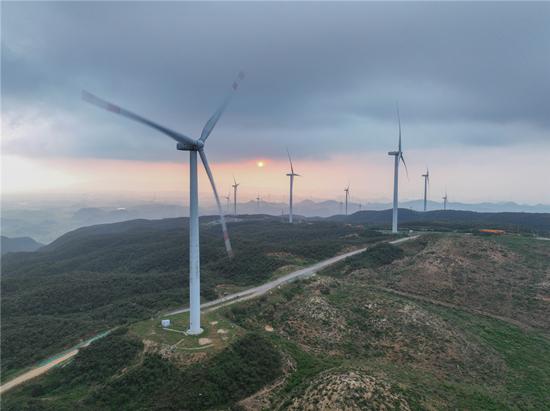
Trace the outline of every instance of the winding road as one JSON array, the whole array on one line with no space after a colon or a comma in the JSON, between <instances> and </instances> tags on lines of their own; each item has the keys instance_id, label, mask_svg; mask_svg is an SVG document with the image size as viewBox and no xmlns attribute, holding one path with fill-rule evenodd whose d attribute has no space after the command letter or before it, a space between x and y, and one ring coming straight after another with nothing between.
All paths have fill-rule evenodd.
<instances>
[{"instance_id":1,"label":"winding road","mask_svg":"<svg viewBox=\"0 0 550 411\"><path fill-rule=\"evenodd\" d=\"M301 278L306 278L311 276L320 270L354 255L364 252L368 247L359 249L336 256L322 261L305 268L295 271L256 287L251 288L210 301L201 305L201 309L215 310L221 307L236 303L242 301L258 297L279 286ZM40 362L28 371L20 375L0 386L0 395L11 389L29 380L45 373L56 366L75 356L81 347L89 345L93 341L108 334L110 330L97 335L73 348L60 354L55 355L47 359ZM397 244L417 238L419 235L401 238L388 243L392 244ZM169 316L182 313L189 311L189 308L183 308L166 313L165 316Z\"/></svg>"}]
</instances>

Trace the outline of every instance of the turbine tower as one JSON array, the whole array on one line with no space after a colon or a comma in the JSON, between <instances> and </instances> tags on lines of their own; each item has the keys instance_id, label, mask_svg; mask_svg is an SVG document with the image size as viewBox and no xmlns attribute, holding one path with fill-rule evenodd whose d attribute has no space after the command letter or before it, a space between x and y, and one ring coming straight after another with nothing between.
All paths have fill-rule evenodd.
<instances>
[{"instance_id":1,"label":"turbine tower","mask_svg":"<svg viewBox=\"0 0 550 411\"><path fill-rule=\"evenodd\" d=\"M234 179L234 184L232 185L234 193L234 214L236 217L237 213L237 189L240 184L236 182L235 177L233 177Z\"/></svg>"},{"instance_id":2,"label":"turbine tower","mask_svg":"<svg viewBox=\"0 0 550 411\"><path fill-rule=\"evenodd\" d=\"M427 211L427 195L429 180L429 172L428 167L426 173L427 174L422 174L422 176L424 179L424 195L423 210L426 211Z\"/></svg>"},{"instance_id":3,"label":"turbine tower","mask_svg":"<svg viewBox=\"0 0 550 411\"><path fill-rule=\"evenodd\" d=\"M290 164L291 169L291 173L285 174L290 177L290 186L289 207L289 223L293 223L293 187L294 177L300 176L301 175L295 173L294 171L292 162L290 154L287 148L287 152Z\"/></svg>"},{"instance_id":4,"label":"turbine tower","mask_svg":"<svg viewBox=\"0 0 550 411\"><path fill-rule=\"evenodd\" d=\"M225 196L226 202L226 213L229 214L230 206L230 194L229 192L227 196Z\"/></svg>"},{"instance_id":5,"label":"turbine tower","mask_svg":"<svg viewBox=\"0 0 550 411\"><path fill-rule=\"evenodd\" d=\"M344 189L345 195L345 214L347 217L348 213L348 208L349 190L349 183L347 187L347 188Z\"/></svg>"},{"instance_id":6,"label":"turbine tower","mask_svg":"<svg viewBox=\"0 0 550 411\"><path fill-rule=\"evenodd\" d=\"M442 196L444 209L446 212L447 208L447 199L448 201L447 191L445 191L445 194L443 198Z\"/></svg>"},{"instance_id":7,"label":"turbine tower","mask_svg":"<svg viewBox=\"0 0 550 411\"><path fill-rule=\"evenodd\" d=\"M259 214L260 208L260 203L261 199L259 193L258 194L256 198L257 204L257 210Z\"/></svg>"},{"instance_id":8,"label":"turbine tower","mask_svg":"<svg viewBox=\"0 0 550 411\"><path fill-rule=\"evenodd\" d=\"M388 152L388 155L394 156L394 176L393 199L392 228L392 233L398 233L398 187L399 165L400 161L402 161L408 176L406 164L404 160L402 149L401 134L401 128L399 108L397 105L397 112L399 135L398 146L398 150L394 151Z\"/></svg>"},{"instance_id":9,"label":"turbine tower","mask_svg":"<svg viewBox=\"0 0 550 411\"><path fill-rule=\"evenodd\" d=\"M233 256L232 250L222 209L212 172L208 163L204 148L205 142L213 130L229 103L239 86L239 82L245 77L242 71L233 83L231 92L224 100L221 105L208 120L202 130L200 138L194 139L185 135L167 128L132 112L97 97L83 90L82 96L84 100L99 107L148 126L174 139L177 143L176 150L189 151L190 155L190 197L189 238L189 271L190 303L190 325L187 334L196 335L202 332L200 321L200 257L199 234L198 187L197 168L197 154L199 155L211 184L220 217L225 245L229 257Z\"/></svg>"}]
</instances>

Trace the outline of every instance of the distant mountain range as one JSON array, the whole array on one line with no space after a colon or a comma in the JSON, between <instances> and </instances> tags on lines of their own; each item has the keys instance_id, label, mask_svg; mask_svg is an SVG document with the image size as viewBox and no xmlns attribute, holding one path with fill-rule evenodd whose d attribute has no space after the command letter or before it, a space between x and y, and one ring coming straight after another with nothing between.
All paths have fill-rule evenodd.
<instances>
[{"instance_id":1,"label":"distant mountain range","mask_svg":"<svg viewBox=\"0 0 550 411\"><path fill-rule=\"evenodd\" d=\"M474 211L477 212L520 212L543 213L550 213L550 205L523 205L512 202L492 203L471 203L450 202L446 205L448 210ZM294 204L294 213L309 217L327 217L345 213L345 208L344 203L333 200L328 200L317 202L310 200L304 200ZM238 204L238 210L239 214L255 214L260 213L264 214L279 215L288 212L288 203L268 202L261 201L259 207L256 201L250 201ZM392 203L372 202L364 203L350 202L348 205L348 214L352 214L358 211L371 210L386 210L392 208ZM418 211L423 211L423 200L401 201L398 207ZM428 211L439 210L443 210L443 204L433 201L428 201L427 207ZM214 214L215 208L210 208L210 213Z\"/></svg>"},{"instance_id":2,"label":"distant mountain range","mask_svg":"<svg viewBox=\"0 0 550 411\"><path fill-rule=\"evenodd\" d=\"M150 219L173 218L187 216L189 210L183 205L156 203L131 204L124 207L109 206L101 207L74 207L42 209L4 209L2 213L2 234L11 237L31 237L41 242L47 243L52 241L64 233L79 227L137 219ZM494 203L469 203L451 202L447 204L449 210L483 212L493 213L508 212L531 213L550 213L550 205L523 205L512 202ZM342 215L346 212L343 202L332 200L318 201L304 200L295 203L294 214L306 217L328 217ZM288 213L288 204L280 202L257 201L248 201L237 205L238 214L260 214L278 216ZM348 214L369 210L374 211L387 210L391 208L391 203L376 202L359 204L351 201L348 205ZM423 207L423 200L414 200L400 202L400 208L415 211L421 211ZM210 203L201 206L201 215L213 215L218 213L216 208ZM433 211L443 209L442 203L428 201L428 209ZM224 212L232 214L234 206L223 204Z\"/></svg>"},{"instance_id":3,"label":"distant mountain range","mask_svg":"<svg viewBox=\"0 0 550 411\"><path fill-rule=\"evenodd\" d=\"M9 252L30 252L35 251L44 245L36 241L29 237L24 237L10 238L5 236L1 236L1 254L3 255Z\"/></svg>"}]
</instances>

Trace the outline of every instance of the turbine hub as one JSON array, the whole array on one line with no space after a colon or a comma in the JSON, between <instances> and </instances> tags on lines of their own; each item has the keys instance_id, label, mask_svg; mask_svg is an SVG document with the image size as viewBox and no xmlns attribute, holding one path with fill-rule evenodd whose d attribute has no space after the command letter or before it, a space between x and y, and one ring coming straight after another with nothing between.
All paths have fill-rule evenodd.
<instances>
[{"instance_id":1,"label":"turbine hub","mask_svg":"<svg viewBox=\"0 0 550 411\"><path fill-rule=\"evenodd\" d=\"M177 143L176 148L178 149L176 150L189 151L197 151L203 148L204 146L204 142L200 140L196 140L192 143L188 143L190 144L184 143Z\"/></svg>"}]
</instances>

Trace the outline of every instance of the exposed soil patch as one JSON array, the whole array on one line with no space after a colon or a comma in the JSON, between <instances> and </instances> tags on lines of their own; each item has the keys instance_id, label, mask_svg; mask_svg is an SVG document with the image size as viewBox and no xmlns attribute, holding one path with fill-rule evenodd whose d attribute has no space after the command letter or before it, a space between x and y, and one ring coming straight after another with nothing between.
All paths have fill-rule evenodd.
<instances>
[{"instance_id":1,"label":"exposed soil patch","mask_svg":"<svg viewBox=\"0 0 550 411\"><path fill-rule=\"evenodd\" d=\"M360 370L345 370L329 372L321 375L312 381L310 385L302 395L294 399L288 409L295 411L351 410L410 410L409 404L398 393L394 392L388 384L373 377Z\"/></svg>"},{"instance_id":2,"label":"exposed soil patch","mask_svg":"<svg viewBox=\"0 0 550 411\"><path fill-rule=\"evenodd\" d=\"M402 248L410 249L405 257L385 266L358 270L352 274L357 278L366 278L369 283L450 303L456 305L513 319L535 327L550 329L550 306L547 299L550 295L545 285L549 276L548 269L542 265L545 258L550 262L550 247L543 242L535 242L538 255L525 255L506 243L489 238L457 236L433 236L412 242ZM415 247L414 243L424 243L423 248Z\"/></svg>"}]
</instances>

